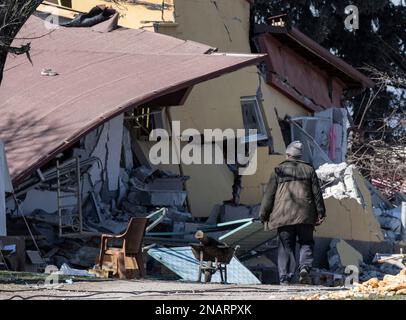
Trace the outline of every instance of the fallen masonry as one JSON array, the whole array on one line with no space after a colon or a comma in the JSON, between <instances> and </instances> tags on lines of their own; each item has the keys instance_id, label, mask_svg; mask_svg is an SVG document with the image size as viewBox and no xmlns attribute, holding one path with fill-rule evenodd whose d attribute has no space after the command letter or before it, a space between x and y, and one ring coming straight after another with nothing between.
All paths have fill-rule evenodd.
<instances>
[{"instance_id":1,"label":"fallen masonry","mask_svg":"<svg viewBox=\"0 0 406 320\"><path fill-rule=\"evenodd\" d=\"M319 293L307 296L295 297L295 299L302 300L330 300L357 299L361 298L366 299L385 297L399 296L406 295L406 267L396 275L385 275L383 279L373 278L361 284L355 284L354 287L348 290L325 294Z\"/></svg>"}]
</instances>

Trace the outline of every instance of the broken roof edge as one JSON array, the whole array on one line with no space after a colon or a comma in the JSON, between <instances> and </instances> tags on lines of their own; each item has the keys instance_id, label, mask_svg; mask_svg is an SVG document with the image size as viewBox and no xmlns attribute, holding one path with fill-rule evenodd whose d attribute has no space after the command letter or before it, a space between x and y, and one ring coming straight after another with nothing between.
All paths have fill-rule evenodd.
<instances>
[{"instance_id":1,"label":"broken roof edge","mask_svg":"<svg viewBox=\"0 0 406 320\"><path fill-rule=\"evenodd\" d=\"M267 55L265 54L253 54L249 55L246 54L239 56L247 59L243 61L195 78L191 80L175 83L159 91L152 92L140 97L136 97L117 106L115 110L101 115L95 120L89 123L84 127L76 132L66 139L57 147L51 152L40 158L35 162L27 166L24 170L12 177L12 182L13 186L17 186L19 184L30 175L57 156L60 153L67 149L91 131L115 117L131 109L147 103L157 98L173 93L186 88L190 88L197 84L214 79L221 76L258 63L264 60ZM233 57L237 57L235 53ZM228 55L224 53L223 55Z\"/></svg>"},{"instance_id":2,"label":"broken roof edge","mask_svg":"<svg viewBox=\"0 0 406 320\"><path fill-rule=\"evenodd\" d=\"M348 63L335 55L295 27L279 26L273 26L265 24L260 24L255 26L255 32L259 38L263 34L284 36L295 42L320 60L322 60L337 70L360 84L363 89L375 87L375 82ZM281 41L278 37L277 41Z\"/></svg>"}]
</instances>

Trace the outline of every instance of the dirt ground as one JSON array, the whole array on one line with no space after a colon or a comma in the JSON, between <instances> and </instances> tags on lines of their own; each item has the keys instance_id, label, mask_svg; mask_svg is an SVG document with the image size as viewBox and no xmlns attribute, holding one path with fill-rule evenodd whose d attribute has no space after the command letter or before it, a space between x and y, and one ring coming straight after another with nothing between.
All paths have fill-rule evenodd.
<instances>
[{"instance_id":1,"label":"dirt ground","mask_svg":"<svg viewBox=\"0 0 406 320\"><path fill-rule=\"evenodd\" d=\"M138 280L125 281L119 280L96 280L94 281L83 281L70 283L65 283L54 286L45 287L42 283L36 284L0 284L0 299L11 299L15 300L28 299L59 299L124 300L140 300L144 299L157 300L186 300L190 299L199 300L211 299L212 300L283 300L306 296L321 292L325 293L343 290L343 288L333 288L314 286L305 286L293 285L289 286L267 285L230 285L190 283L178 281Z\"/></svg>"}]
</instances>

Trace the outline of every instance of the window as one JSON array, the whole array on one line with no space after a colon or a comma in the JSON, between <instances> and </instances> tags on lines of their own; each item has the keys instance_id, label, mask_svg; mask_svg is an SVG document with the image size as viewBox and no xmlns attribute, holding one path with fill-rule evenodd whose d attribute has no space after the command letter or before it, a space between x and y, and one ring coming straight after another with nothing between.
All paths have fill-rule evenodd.
<instances>
[{"instance_id":1,"label":"window","mask_svg":"<svg viewBox=\"0 0 406 320\"><path fill-rule=\"evenodd\" d=\"M257 98L256 96L252 96L248 97L241 97L241 104L243 116L243 120L245 129L257 129L257 135L262 137L267 140L268 134L264 120L263 114Z\"/></svg>"}]
</instances>

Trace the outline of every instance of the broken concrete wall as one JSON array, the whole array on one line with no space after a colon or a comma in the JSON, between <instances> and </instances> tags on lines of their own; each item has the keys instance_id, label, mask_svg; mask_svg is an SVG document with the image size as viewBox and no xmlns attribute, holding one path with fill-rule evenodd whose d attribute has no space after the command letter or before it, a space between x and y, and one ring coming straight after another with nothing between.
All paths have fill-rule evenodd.
<instances>
[{"instance_id":1,"label":"broken concrete wall","mask_svg":"<svg viewBox=\"0 0 406 320\"><path fill-rule=\"evenodd\" d=\"M134 168L134 164L132 148L131 137L130 131L125 127L123 127L123 134L122 143L123 141L122 150L124 163L124 167L127 171L132 169Z\"/></svg>"},{"instance_id":2,"label":"broken concrete wall","mask_svg":"<svg viewBox=\"0 0 406 320\"><path fill-rule=\"evenodd\" d=\"M378 208L374 208L374 212L382 228L386 238L394 241L398 240L398 241L402 239L402 228L401 211L401 207L397 207L392 209L386 210L382 210Z\"/></svg>"},{"instance_id":3,"label":"broken concrete wall","mask_svg":"<svg viewBox=\"0 0 406 320\"><path fill-rule=\"evenodd\" d=\"M348 193L346 197L339 196L336 198L333 194L328 194L328 198L325 198L326 211L327 217L325 222L320 226L316 228L316 237L341 238L345 240L351 240L369 242L380 242L384 240L384 236L377 220L373 212L372 205L371 196L362 176L354 169L353 174L354 181L360 195L365 205L363 207L357 198L353 198Z\"/></svg>"},{"instance_id":4,"label":"broken concrete wall","mask_svg":"<svg viewBox=\"0 0 406 320\"><path fill-rule=\"evenodd\" d=\"M265 119L272 131L272 136L274 144L274 152L284 153L285 146L276 116L275 109L282 118L286 115L309 115L308 111L266 84L264 80L259 78L257 67L250 67L196 86L192 91L184 107L171 107L169 112L173 120L180 120L183 128L195 128L201 131L206 128L235 129L240 129L244 127L240 100L242 96L254 96L258 93L263 105ZM164 11L165 23L155 23L155 31L186 40L199 41L217 48L234 52L251 53L249 38L250 26L250 3L245 0L223 0L211 1L201 0L195 1L177 0L175 1L165 1L169 7ZM208 217L214 204L231 198L232 175L226 165L220 166L196 165L182 166L181 170L184 174L193 177L187 183L187 188L191 209L195 217ZM269 156L266 152L266 148L262 148L261 158L258 162L258 171L256 175L245 182L241 195L242 201L251 204L259 202L262 195L262 189L269 178L269 173L273 170L273 166L269 166ZM120 20L121 25L135 28L139 28L150 13L140 12L142 5L127 5ZM93 0L89 2L72 1L72 7L77 10L86 11L96 4ZM174 165L171 171L176 172L178 166ZM159 1L154 0L154 4L163 4ZM161 19L151 19L158 22ZM177 23L167 23L173 20ZM211 188L204 187L209 184ZM173 14L170 18L166 15Z\"/></svg>"},{"instance_id":5,"label":"broken concrete wall","mask_svg":"<svg viewBox=\"0 0 406 320\"><path fill-rule=\"evenodd\" d=\"M97 157L100 161L100 163L95 163L89 171L92 181L92 183L98 193L102 190L104 184L105 189L109 191L114 192L118 190L118 184L120 172L120 166L123 132L123 114L121 114L106 123L90 133L83 139L83 145L85 150L89 157Z\"/></svg>"},{"instance_id":6,"label":"broken concrete wall","mask_svg":"<svg viewBox=\"0 0 406 320\"><path fill-rule=\"evenodd\" d=\"M182 130L188 128L195 128L202 132L205 128L234 129L244 128L240 97L249 96L258 96L262 103L264 120L270 129L273 141L274 153L285 153L285 146L281 131L275 111L282 117L286 115L309 115L308 111L271 87L260 77L256 67L249 67L231 74L195 86L183 107L171 107L169 111L172 119L181 121ZM211 1L201 0L197 1L177 0L175 4L176 20L177 26L159 26L158 32L184 39L199 41L215 47L233 52L250 53L249 33L250 21L250 4L245 0L230 1L226 0ZM233 179L231 172L226 165L182 165L183 172L192 178L186 183L192 212L195 217L207 217L215 204L231 199ZM264 147L258 149L258 170L254 176L244 176L242 180L241 203L248 204L255 204L261 201L264 186L278 160L269 155L269 149Z\"/></svg>"},{"instance_id":7,"label":"broken concrete wall","mask_svg":"<svg viewBox=\"0 0 406 320\"><path fill-rule=\"evenodd\" d=\"M328 255L329 269L334 272L344 273L346 266L356 266L358 269L363 261L363 257L361 253L356 250L345 241L341 239L333 239L330 244L330 249L327 254Z\"/></svg>"},{"instance_id":8,"label":"broken concrete wall","mask_svg":"<svg viewBox=\"0 0 406 320\"><path fill-rule=\"evenodd\" d=\"M106 165L107 174L108 190L111 191L118 191L118 182L120 171L120 164L122 147L123 131L123 124L124 114L121 114L108 122L109 133L108 134L108 139L106 148L107 152Z\"/></svg>"},{"instance_id":9,"label":"broken concrete wall","mask_svg":"<svg viewBox=\"0 0 406 320\"><path fill-rule=\"evenodd\" d=\"M324 164L316 170L317 175L321 182L323 189L323 196L326 198L332 197L339 200L347 198L352 198L356 200L360 205L365 206L365 202L364 197L360 190L359 186L357 185L355 169L354 165L349 165L344 162L339 164Z\"/></svg>"},{"instance_id":10,"label":"broken concrete wall","mask_svg":"<svg viewBox=\"0 0 406 320\"><path fill-rule=\"evenodd\" d=\"M77 148L73 150L73 156L79 156L81 161L85 160L91 157L96 157L99 161L95 162L85 175L81 177L82 197L83 203L87 202L88 192L93 191L97 194L103 191L115 195L119 188L120 165L122 148L123 130L123 113L89 133L82 141L82 148ZM28 191L25 196L20 205L21 212L25 215L31 215L34 211L39 210L49 213L56 213L58 209L57 198L57 192L37 188ZM69 196L62 191L61 205L74 205L78 202L75 196Z\"/></svg>"}]
</instances>

